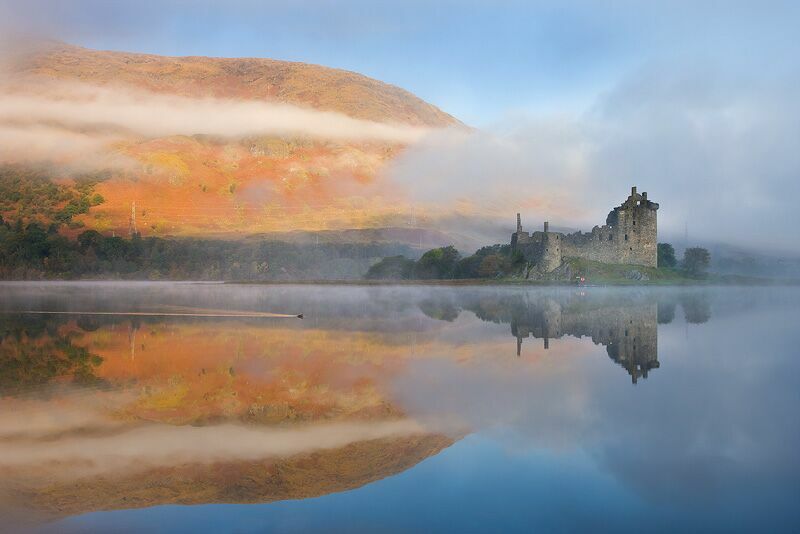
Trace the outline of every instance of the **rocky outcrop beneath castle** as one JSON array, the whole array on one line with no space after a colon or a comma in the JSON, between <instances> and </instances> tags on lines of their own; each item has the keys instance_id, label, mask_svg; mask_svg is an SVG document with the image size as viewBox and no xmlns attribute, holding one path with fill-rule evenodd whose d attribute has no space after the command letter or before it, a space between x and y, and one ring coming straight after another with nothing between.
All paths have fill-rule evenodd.
<instances>
[{"instance_id":1,"label":"rocky outcrop beneath castle","mask_svg":"<svg viewBox=\"0 0 800 534\"><path fill-rule=\"evenodd\" d=\"M519 214L517 218L517 230L512 236L511 243L512 251L519 251L538 273L551 273L559 267L566 258L578 258L610 264L625 264L657 267L657 212L659 205L648 200L646 192L639 194L633 186L630 196L624 202L609 213L605 226L596 226L588 233L579 232L568 234L549 231L549 222L544 222L544 230L531 233L523 232Z\"/></svg>"}]
</instances>

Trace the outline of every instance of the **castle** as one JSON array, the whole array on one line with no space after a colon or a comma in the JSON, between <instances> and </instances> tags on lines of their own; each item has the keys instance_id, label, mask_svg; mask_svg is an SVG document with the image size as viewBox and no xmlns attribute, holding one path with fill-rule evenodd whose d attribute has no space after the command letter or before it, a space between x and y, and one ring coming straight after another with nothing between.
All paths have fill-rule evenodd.
<instances>
[{"instance_id":1,"label":"castle","mask_svg":"<svg viewBox=\"0 0 800 534\"><path fill-rule=\"evenodd\" d=\"M657 212L659 205L648 200L646 192L639 194L636 187L632 187L630 196L619 206L611 211L602 227L596 226L588 233L578 232L567 234L549 231L549 222L544 222L544 231L523 232L519 213L517 216L517 230L512 234L511 243L512 252L519 251L532 266L541 273L549 273L559 267L565 258L580 258L605 263L638 265L652 267L657 267Z\"/></svg>"}]
</instances>

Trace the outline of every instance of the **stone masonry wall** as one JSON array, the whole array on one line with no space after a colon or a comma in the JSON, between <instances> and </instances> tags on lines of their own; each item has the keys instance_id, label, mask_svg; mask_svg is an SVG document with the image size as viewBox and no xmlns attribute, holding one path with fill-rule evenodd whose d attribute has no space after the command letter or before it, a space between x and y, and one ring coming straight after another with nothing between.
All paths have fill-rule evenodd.
<instances>
[{"instance_id":1,"label":"stone masonry wall","mask_svg":"<svg viewBox=\"0 0 800 534\"><path fill-rule=\"evenodd\" d=\"M646 193L638 194L634 186L630 195L623 204L610 212L607 218L606 225L596 226L588 233L578 232L565 235L561 233L547 231L548 223L545 223L545 231L531 234L522 231L518 221L518 231L512 235L512 250L519 250L540 272L547 273L558 267L565 258L581 258L606 263L639 265L657 267L657 212L659 205L648 200Z\"/></svg>"}]
</instances>

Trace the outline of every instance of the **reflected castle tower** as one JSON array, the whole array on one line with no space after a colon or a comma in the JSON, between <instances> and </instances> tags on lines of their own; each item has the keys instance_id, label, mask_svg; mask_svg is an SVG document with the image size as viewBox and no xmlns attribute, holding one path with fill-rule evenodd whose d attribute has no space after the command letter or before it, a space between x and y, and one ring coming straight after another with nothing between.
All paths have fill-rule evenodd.
<instances>
[{"instance_id":1,"label":"reflected castle tower","mask_svg":"<svg viewBox=\"0 0 800 534\"><path fill-rule=\"evenodd\" d=\"M544 349L550 349L550 340L570 336L591 338L594 343L605 346L608 356L627 371L635 385L640 378L646 378L651 370L659 368L657 339L659 318L663 324L672 321L677 295L666 296L649 293L623 293L615 294L553 291L547 293L537 292L509 295L501 292L464 297L458 300L457 306L472 311L480 320L510 324L511 333L516 339L517 356L521 356L523 340L529 337L543 339Z\"/></svg>"},{"instance_id":2,"label":"reflected castle tower","mask_svg":"<svg viewBox=\"0 0 800 534\"><path fill-rule=\"evenodd\" d=\"M517 356L521 355L522 341L526 337L543 338L544 348L548 350L550 339L557 339L567 335L578 337L590 337L594 343L605 346L609 357L628 372L634 384L641 378L647 378L649 371L659 367L657 339L657 326L658 308L656 302L642 303L621 306L605 305L590 307L571 305L565 306L553 299L543 299L526 307L523 314L512 314L511 332L517 339Z\"/></svg>"},{"instance_id":3,"label":"reflected castle tower","mask_svg":"<svg viewBox=\"0 0 800 534\"><path fill-rule=\"evenodd\" d=\"M547 291L538 290L524 293L492 292L462 292L440 302L428 297L419 307L429 317L451 321L458 317L461 310L468 310L484 321L510 325L511 334L516 338L517 357L521 355L523 340L529 337L543 339L544 349L550 349L550 340L567 336L590 337L594 343L605 346L609 357L627 371L635 385L640 378L647 378L650 371L660 367L658 356L658 324L670 324L675 318L676 305L682 306L687 324L702 324L710 319L712 311L709 295L704 292L690 291L684 292L622 291L611 293L600 291L595 292Z\"/></svg>"}]
</instances>

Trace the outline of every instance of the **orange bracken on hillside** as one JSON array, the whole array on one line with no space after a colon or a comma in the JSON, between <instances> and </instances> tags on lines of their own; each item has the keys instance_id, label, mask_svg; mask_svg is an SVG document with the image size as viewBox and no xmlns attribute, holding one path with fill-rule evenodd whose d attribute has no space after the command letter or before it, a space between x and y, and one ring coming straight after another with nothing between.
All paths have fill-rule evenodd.
<instances>
[{"instance_id":1,"label":"orange bracken on hillside","mask_svg":"<svg viewBox=\"0 0 800 534\"><path fill-rule=\"evenodd\" d=\"M106 201L76 220L102 232L127 233L133 211L136 217L136 228L142 235L229 236L298 230L333 230L395 226L407 215L407 207L398 202L398 192L380 175L390 161L406 148L402 143L389 141L356 141L260 136L226 138L187 132L183 135L155 138L127 135L108 148L115 157L130 164L114 171L113 177L95 187ZM63 44L51 44L17 58L5 83L18 83L35 93L47 90L52 81L111 87L130 87L159 94L199 98L220 98L285 104L343 114L356 119L429 128L463 126L459 121L403 89L351 72L321 66L265 59L240 59L193 57L170 57L120 52L97 51Z\"/></svg>"}]
</instances>

